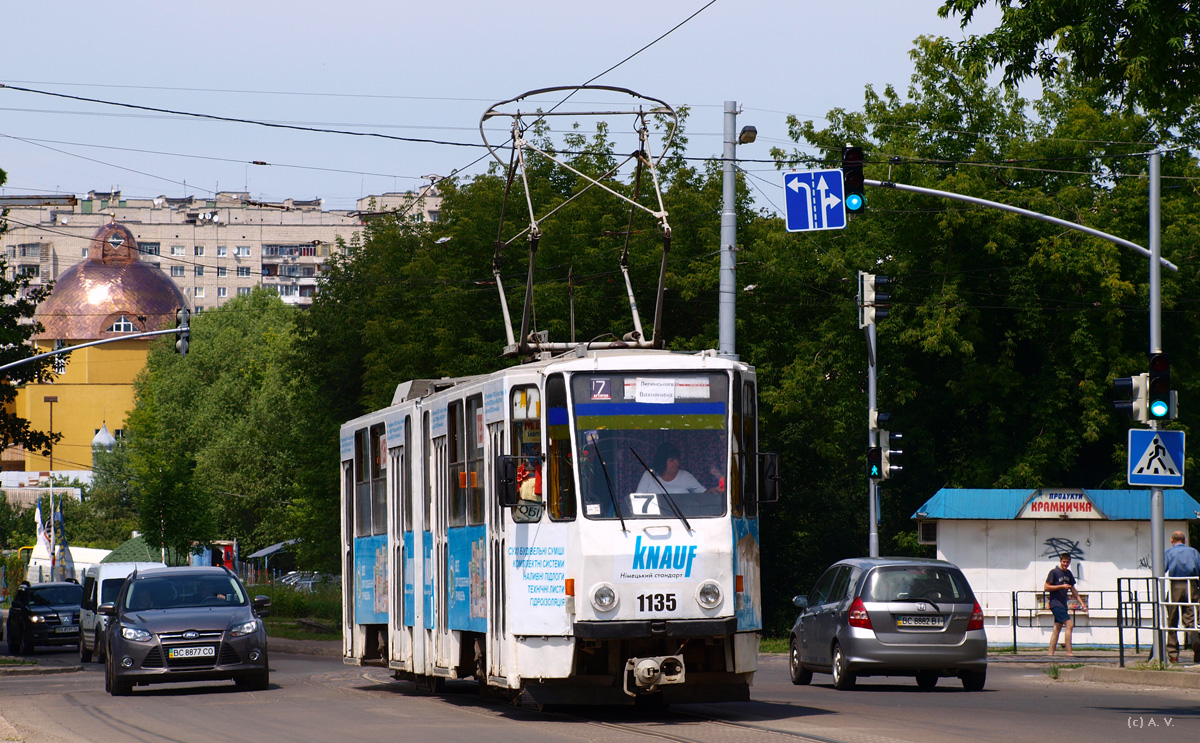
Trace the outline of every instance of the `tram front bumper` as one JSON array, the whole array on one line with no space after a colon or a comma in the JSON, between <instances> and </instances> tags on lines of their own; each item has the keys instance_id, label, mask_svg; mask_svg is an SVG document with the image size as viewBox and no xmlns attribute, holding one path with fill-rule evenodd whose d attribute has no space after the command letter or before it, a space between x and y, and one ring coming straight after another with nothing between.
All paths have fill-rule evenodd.
<instances>
[{"instance_id":1,"label":"tram front bumper","mask_svg":"<svg viewBox=\"0 0 1200 743\"><path fill-rule=\"evenodd\" d=\"M737 617L709 619L626 620L616 621L580 621L573 624L574 637L581 639L631 639L669 637L676 638L707 637L720 637L732 635L737 632Z\"/></svg>"}]
</instances>

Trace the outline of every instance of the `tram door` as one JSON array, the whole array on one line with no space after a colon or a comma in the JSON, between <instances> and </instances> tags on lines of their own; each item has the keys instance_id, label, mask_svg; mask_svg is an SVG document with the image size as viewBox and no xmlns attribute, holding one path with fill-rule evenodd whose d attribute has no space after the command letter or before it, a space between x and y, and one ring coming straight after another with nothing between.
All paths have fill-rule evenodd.
<instances>
[{"instance_id":1,"label":"tram door","mask_svg":"<svg viewBox=\"0 0 1200 743\"><path fill-rule=\"evenodd\" d=\"M506 541L504 537L505 509L501 506L498 494L492 492L495 481L495 457L505 452L504 443L506 422L502 421L488 425L488 445L483 457L487 497L488 566L488 602L486 668L487 676L505 677L506 660L504 654L506 632L505 599L505 547Z\"/></svg>"},{"instance_id":2,"label":"tram door","mask_svg":"<svg viewBox=\"0 0 1200 743\"><path fill-rule=\"evenodd\" d=\"M448 448L447 436L443 435L432 440L430 483L432 487L432 579L430 605L432 612L432 653L433 665L438 668L450 668L452 652L448 623L448 610L445 594L448 582L448 498L447 494Z\"/></svg>"},{"instance_id":3,"label":"tram door","mask_svg":"<svg viewBox=\"0 0 1200 743\"><path fill-rule=\"evenodd\" d=\"M355 497L353 466L353 460L342 462L342 496L343 512L342 516L343 566L343 576L347 576L343 583L343 657L352 657L355 622L354 621L354 596L351 579L354 575L354 507Z\"/></svg>"},{"instance_id":4,"label":"tram door","mask_svg":"<svg viewBox=\"0 0 1200 743\"><path fill-rule=\"evenodd\" d=\"M389 643L390 661L399 661L403 670L411 670L410 660L412 649L413 613L410 598L412 594L412 559L409 547L412 543L412 514L410 469L407 465L407 445L389 448L388 474L391 481L389 489L393 500L390 511L395 516L391 541L391 573L389 577L391 626L393 634Z\"/></svg>"}]
</instances>

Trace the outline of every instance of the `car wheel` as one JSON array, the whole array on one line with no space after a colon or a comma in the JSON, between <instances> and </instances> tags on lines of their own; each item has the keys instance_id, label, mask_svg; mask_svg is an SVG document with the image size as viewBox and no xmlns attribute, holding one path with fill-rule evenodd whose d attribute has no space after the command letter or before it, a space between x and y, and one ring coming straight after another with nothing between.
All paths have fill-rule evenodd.
<instances>
[{"instance_id":1,"label":"car wheel","mask_svg":"<svg viewBox=\"0 0 1200 743\"><path fill-rule=\"evenodd\" d=\"M839 690L847 690L854 687L856 680L856 675L848 669L848 664L839 644L834 644L832 652L833 657L832 668L834 687Z\"/></svg>"},{"instance_id":2,"label":"car wheel","mask_svg":"<svg viewBox=\"0 0 1200 743\"><path fill-rule=\"evenodd\" d=\"M235 678L235 683L238 688L249 691L263 691L269 689L269 670L265 670L261 672Z\"/></svg>"},{"instance_id":3,"label":"car wheel","mask_svg":"<svg viewBox=\"0 0 1200 743\"><path fill-rule=\"evenodd\" d=\"M939 679L938 673L931 671L923 671L916 674L916 682L919 688L927 690L935 688Z\"/></svg>"},{"instance_id":4,"label":"car wheel","mask_svg":"<svg viewBox=\"0 0 1200 743\"><path fill-rule=\"evenodd\" d=\"M81 632L78 646L80 661L82 663L88 663L92 661L93 655L93 651L88 649L84 638L84 633Z\"/></svg>"},{"instance_id":5,"label":"car wheel","mask_svg":"<svg viewBox=\"0 0 1200 743\"><path fill-rule=\"evenodd\" d=\"M10 655L21 655L20 639L18 634L14 632L13 628L10 624L7 628L7 637L8 651Z\"/></svg>"},{"instance_id":6,"label":"car wheel","mask_svg":"<svg viewBox=\"0 0 1200 743\"><path fill-rule=\"evenodd\" d=\"M129 696L132 691L132 682L121 679L117 674L117 670L113 661L110 657L106 662L105 686L107 691L113 696Z\"/></svg>"},{"instance_id":7,"label":"car wheel","mask_svg":"<svg viewBox=\"0 0 1200 743\"><path fill-rule=\"evenodd\" d=\"M21 640L20 646L21 654L26 655L34 654L34 644L32 635L29 634L23 631L20 636Z\"/></svg>"},{"instance_id":8,"label":"car wheel","mask_svg":"<svg viewBox=\"0 0 1200 743\"><path fill-rule=\"evenodd\" d=\"M107 656L103 641L103 635L97 630L94 643L93 651L98 662L104 662Z\"/></svg>"},{"instance_id":9,"label":"car wheel","mask_svg":"<svg viewBox=\"0 0 1200 743\"><path fill-rule=\"evenodd\" d=\"M791 638L790 647L789 667L792 683L796 685L807 685L811 683L813 674L812 671L805 669L801 663L799 649L795 638Z\"/></svg>"},{"instance_id":10,"label":"car wheel","mask_svg":"<svg viewBox=\"0 0 1200 743\"><path fill-rule=\"evenodd\" d=\"M986 680L986 670L979 671L964 672L961 677L964 689L968 691L979 691L983 690Z\"/></svg>"}]
</instances>

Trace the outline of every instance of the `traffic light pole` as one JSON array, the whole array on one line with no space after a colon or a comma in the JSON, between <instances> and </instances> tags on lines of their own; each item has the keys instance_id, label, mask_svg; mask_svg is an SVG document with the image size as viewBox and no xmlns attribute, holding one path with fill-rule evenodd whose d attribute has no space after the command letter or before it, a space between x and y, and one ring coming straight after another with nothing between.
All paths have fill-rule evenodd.
<instances>
[{"instance_id":1,"label":"traffic light pole","mask_svg":"<svg viewBox=\"0 0 1200 743\"><path fill-rule=\"evenodd\" d=\"M7 364L0 366L0 372L39 360L69 354L79 349L132 339L174 334L180 333L183 328L172 328L162 330L125 334L110 338L65 347L54 351L32 356Z\"/></svg>"},{"instance_id":2,"label":"traffic light pole","mask_svg":"<svg viewBox=\"0 0 1200 743\"><path fill-rule=\"evenodd\" d=\"M866 327L868 347L868 394L869 414L877 409L877 390L876 371L877 367L876 348L876 325L873 321ZM868 511L869 525L869 557L879 557L878 511L877 507L879 480L875 478L868 478L868 489L869 507ZM873 448L880 445L876 426L868 425L868 447Z\"/></svg>"},{"instance_id":3,"label":"traffic light pole","mask_svg":"<svg viewBox=\"0 0 1200 743\"><path fill-rule=\"evenodd\" d=\"M1160 208L1161 191L1160 182L1161 153L1153 151L1149 157L1149 233L1150 255L1149 283L1150 297L1150 354L1162 353L1161 326L1161 271ZM1164 489L1155 485L1151 490L1151 559L1153 576L1157 579L1165 575L1165 530ZM1153 639L1152 659L1162 662L1166 659L1163 650L1163 632L1155 631ZM1152 430L1158 430L1159 421L1152 418L1149 424ZM1156 592L1161 590L1162 581L1156 580ZM1161 606L1161 597L1156 609Z\"/></svg>"}]
</instances>

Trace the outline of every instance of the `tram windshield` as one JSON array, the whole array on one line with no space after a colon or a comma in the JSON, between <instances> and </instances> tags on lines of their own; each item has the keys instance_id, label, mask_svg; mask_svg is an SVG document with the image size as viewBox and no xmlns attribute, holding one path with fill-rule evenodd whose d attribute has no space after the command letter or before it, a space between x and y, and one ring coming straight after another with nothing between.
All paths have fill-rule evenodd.
<instances>
[{"instance_id":1,"label":"tram windshield","mask_svg":"<svg viewBox=\"0 0 1200 743\"><path fill-rule=\"evenodd\" d=\"M581 498L585 517L592 519L638 518L715 517L724 515L727 507L728 434L727 430L729 382L726 374L699 372L649 373L573 374L572 397L576 429L576 460L580 466Z\"/></svg>"}]
</instances>

